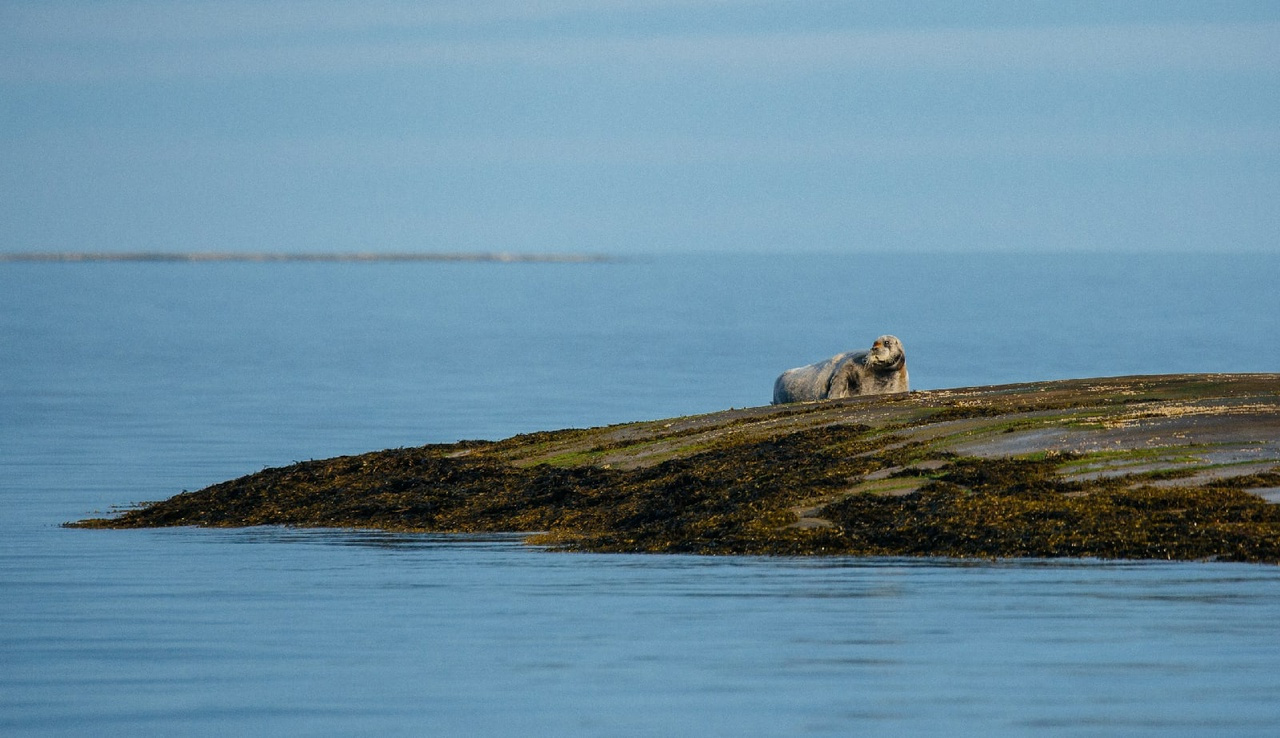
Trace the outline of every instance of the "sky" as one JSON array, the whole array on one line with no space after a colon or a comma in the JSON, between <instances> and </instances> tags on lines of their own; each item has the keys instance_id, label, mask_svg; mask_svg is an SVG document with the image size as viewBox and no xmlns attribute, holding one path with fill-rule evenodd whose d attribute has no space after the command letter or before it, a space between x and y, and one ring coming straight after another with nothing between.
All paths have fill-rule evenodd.
<instances>
[{"instance_id":1,"label":"sky","mask_svg":"<svg viewBox=\"0 0 1280 738\"><path fill-rule=\"evenodd\" d=\"M638 254L684 252L818 253L909 252L1280 252L1280 2L1000 2L711 0L197 1L0 2L0 251L491 252Z\"/></svg>"}]
</instances>

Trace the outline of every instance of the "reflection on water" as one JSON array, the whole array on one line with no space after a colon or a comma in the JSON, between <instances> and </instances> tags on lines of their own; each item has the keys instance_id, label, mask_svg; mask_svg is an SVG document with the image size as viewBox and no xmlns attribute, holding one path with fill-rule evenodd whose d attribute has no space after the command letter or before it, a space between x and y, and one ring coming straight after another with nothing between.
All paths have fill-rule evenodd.
<instances>
[{"instance_id":1,"label":"reflection on water","mask_svg":"<svg viewBox=\"0 0 1280 738\"><path fill-rule=\"evenodd\" d=\"M1265 736L1280 719L1280 640L1273 635L1280 609L1280 569L1264 566L1106 562L811 559L562 554L525 547L515 535L448 536L269 528L242 530L73 531L50 528L26 535L41 557L5 547L0 727L7 732L88 732L93 725L113 732L503 734L763 735L948 732L960 725L988 734L1132 732L1149 734L1208 730Z\"/></svg>"},{"instance_id":2,"label":"reflection on water","mask_svg":"<svg viewBox=\"0 0 1280 738\"><path fill-rule=\"evenodd\" d=\"M453 549L478 548L509 548L514 544L521 544L529 535L525 533L483 533L461 534L409 533L374 530L342 529L303 529L280 526L261 526L227 531L227 540L231 543L241 542L250 544L277 543L309 544L366 547L399 550L443 547Z\"/></svg>"}]
</instances>

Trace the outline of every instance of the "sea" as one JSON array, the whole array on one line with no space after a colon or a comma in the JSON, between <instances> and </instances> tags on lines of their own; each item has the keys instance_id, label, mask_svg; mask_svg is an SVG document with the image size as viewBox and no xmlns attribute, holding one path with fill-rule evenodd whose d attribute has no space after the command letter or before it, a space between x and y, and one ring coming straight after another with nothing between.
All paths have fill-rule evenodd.
<instances>
[{"instance_id":1,"label":"sea","mask_svg":"<svg viewBox=\"0 0 1280 738\"><path fill-rule=\"evenodd\" d=\"M651 255L592 262L0 262L0 735L418 736L1275 735L1280 728L1280 566L1203 562L813 558L558 553L523 544L520 535L418 535L279 528L106 531L67 529L61 524L297 461L390 448L688 415L768 403L776 374L896 334L905 346L913 390L1161 372L1280 372L1280 254Z\"/></svg>"}]
</instances>

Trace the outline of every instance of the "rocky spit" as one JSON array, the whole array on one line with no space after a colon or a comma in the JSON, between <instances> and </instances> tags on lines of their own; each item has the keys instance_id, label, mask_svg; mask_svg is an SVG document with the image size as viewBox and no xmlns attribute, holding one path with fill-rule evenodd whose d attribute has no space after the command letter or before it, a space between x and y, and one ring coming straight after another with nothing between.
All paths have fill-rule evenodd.
<instances>
[{"instance_id":1,"label":"rocky spit","mask_svg":"<svg viewBox=\"0 0 1280 738\"><path fill-rule=\"evenodd\" d=\"M1071 380L940 390L746 409L604 427L531 433L497 441L471 441L378 451L275 468L67 526L82 528L268 525L378 529L409 532L528 532L530 543L570 550L715 554L1200 559L1280 563L1280 455L1280 374L1187 374Z\"/></svg>"}]
</instances>

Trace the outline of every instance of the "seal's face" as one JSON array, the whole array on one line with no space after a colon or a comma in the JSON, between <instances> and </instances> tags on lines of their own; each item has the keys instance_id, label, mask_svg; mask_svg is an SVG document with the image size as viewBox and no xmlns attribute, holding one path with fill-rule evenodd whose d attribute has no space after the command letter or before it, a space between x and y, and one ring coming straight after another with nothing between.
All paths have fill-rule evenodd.
<instances>
[{"instance_id":1,"label":"seal's face","mask_svg":"<svg viewBox=\"0 0 1280 738\"><path fill-rule=\"evenodd\" d=\"M900 342L895 336L885 335L876 340L867 355L866 364L871 367L879 370L894 369L901 365L904 359L903 350Z\"/></svg>"}]
</instances>

